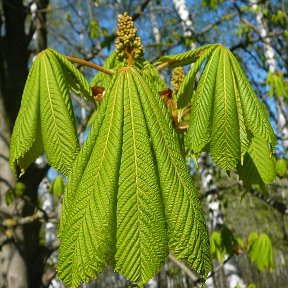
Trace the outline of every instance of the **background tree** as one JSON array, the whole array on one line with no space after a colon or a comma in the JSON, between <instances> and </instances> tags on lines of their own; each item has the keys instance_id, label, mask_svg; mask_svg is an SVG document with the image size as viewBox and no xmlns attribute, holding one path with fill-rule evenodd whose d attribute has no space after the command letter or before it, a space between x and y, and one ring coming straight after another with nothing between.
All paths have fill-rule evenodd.
<instances>
[{"instance_id":1,"label":"background tree","mask_svg":"<svg viewBox=\"0 0 288 288\"><path fill-rule=\"evenodd\" d=\"M133 15L137 27L146 27L138 30L146 48L146 57L153 60L157 59L164 53L180 52L189 49L192 44L196 46L214 42L222 43L231 49L237 56L253 84L255 90L269 112L278 140L276 151L278 174L277 182L268 188L268 194L259 193L256 188L245 190L235 177L228 177L208 160L208 169L213 171L213 182L217 183L216 187L209 183L200 196L204 201L210 195L220 201L226 225L237 235L246 240L251 231L268 233L274 245L275 269L274 274L264 273L260 276L255 268L251 268L246 256L237 259L241 272L246 284L254 282L260 287L284 287L285 266L287 270L287 235L286 231L287 213L287 140L287 69L287 28L287 1L262 1L255 9L255 3L251 1L186 1L186 6L189 10L190 22L185 22L185 27L176 5L169 1L53 1L49 6L47 1L31 1L23 5L22 1L1 0L0 4L1 10L0 66L1 110L1 159L1 214L2 221L12 218L35 215L37 211L41 210L37 203L37 187L48 169L31 168L21 181L26 185L26 197L21 197L7 208L4 200L7 188L15 187L15 181L7 166L9 136L19 108L21 96L28 70L28 64L34 54L46 48L46 28L48 28L48 45L67 55L73 55L101 64L112 49L116 26L117 15L126 11ZM1 234L2 250L1 256L12 261L8 269L0 272L4 277L0 284L9 287L38 287L43 271L44 258L56 248L52 246L43 248L40 244L40 221L45 220L43 214L34 218L27 218L33 223L22 225L17 225L17 229L4 229ZM92 108L77 98L73 97L76 106L79 137L85 138L85 130ZM192 280L182 270L178 271L169 261L163 271L174 274L171 281L187 283ZM225 277L218 268L213 281L215 287L224 287ZM275 69L271 72L268 59L271 55L266 52L267 44L274 53L273 58L277 64ZM265 23L266 35L261 32L257 18L260 12ZM193 170L193 178L200 183L203 176L200 169L197 173ZM80 68L92 80L94 71ZM15 278L16 271L21 284L11 284L11 279ZM54 270L53 263L52 267L46 266L46 273ZM164 71L163 77L170 77L169 71ZM240 203L240 195L249 192ZM166 272L161 272L159 279L163 279ZM56 174L49 171L50 179ZM48 18L48 25L46 25L46 13ZM8 233L13 230L12 238ZM250 214L247 219L247 208ZM37 39L32 41L33 35ZM21 206L18 202L26 204Z\"/></svg>"}]
</instances>

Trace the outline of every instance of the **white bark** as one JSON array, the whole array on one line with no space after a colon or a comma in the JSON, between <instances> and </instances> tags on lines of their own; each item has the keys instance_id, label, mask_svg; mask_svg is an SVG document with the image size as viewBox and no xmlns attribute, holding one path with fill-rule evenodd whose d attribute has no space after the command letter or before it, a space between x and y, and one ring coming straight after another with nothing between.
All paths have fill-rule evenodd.
<instances>
[{"instance_id":1,"label":"white bark","mask_svg":"<svg viewBox=\"0 0 288 288\"><path fill-rule=\"evenodd\" d=\"M173 0L173 3L176 11L178 15L181 20L181 24L183 29L183 33L184 37L191 38L193 35L193 31L195 31L193 22L186 4L186 1L184 0ZM196 43L192 42L191 45L191 49L195 49L196 47Z\"/></svg>"},{"instance_id":2,"label":"white bark","mask_svg":"<svg viewBox=\"0 0 288 288\"><path fill-rule=\"evenodd\" d=\"M161 42L161 36L157 21L157 19L155 15L154 8L154 0L152 0L149 4L150 12L149 10L151 24L152 28L152 31L156 44L160 44Z\"/></svg>"},{"instance_id":3,"label":"white bark","mask_svg":"<svg viewBox=\"0 0 288 288\"><path fill-rule=\"evenodd\" d=\"M160 44L161 40L161 36L160 31L158 26L157 21L154 10L154 2L153 0L149 3L150 7L150 18L152 27L152 31L156 44Z\"/></svg>"},{"instance_id":4,"label":"white bark","mask_svg":"<svg viewBox=\"0 0 288 288\"><path fill-rule=\"evenodd\" d=\"M257 26L259 34L263 40L264 42L264 54L266 58L267 63L269 67L269 71L273 73L276 71L276 62L275 53L273 48L271 44L271 40L268 36L268 26L264 18L263 14L260 9L256 14L256 18ZM252 3L252 8L256 11L259 7L257 3L260 1L250 0L251 5Z\"/></svg>"},{"instance_id":5,"label":"white bark","mask_svg":"<svg viewBox=\"0 0 288 288\"><path fill-rule=\"evenodd\" d=\"M256 19L258 32L262 38L264 42L263 46L264 52L268 66L269 72L274 73L275 73L277 68L277 64L275 52L272 46L271 38L269 37L268 36L269 31L267 23L264 17L263 18L263 14L259 8L258 1L252 0L250 0L250 4L251 3L254 10L257 11L256 15ZM282 142L283 145L287 150L288 146L288 128L287 128L285 116L283 114L283 109L286 109L285 105L282 98L277 102L278 122L278 127L281 132L281 128L282 130L282 136L284 140Z\"/></svg>"}]
</instances>

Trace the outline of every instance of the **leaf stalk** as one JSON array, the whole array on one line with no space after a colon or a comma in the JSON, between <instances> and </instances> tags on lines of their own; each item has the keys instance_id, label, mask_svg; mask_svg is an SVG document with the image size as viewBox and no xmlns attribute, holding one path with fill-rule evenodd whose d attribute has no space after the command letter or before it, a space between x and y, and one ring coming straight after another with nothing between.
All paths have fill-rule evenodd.
<instances>
[{"instance_id":1,"label":"leaf stalk","mask_svg":"<svg viewBox=\"0 0 288 288\"><path fill-rule=\"evenodd\" d=\"M83 59L78 58L71 56L65 56L69 61L83 65L87 67L92 68L109 75L114 75L114 71L106 68L97 64L93 63L90 62Z\"/></svg>"}]
</instances>

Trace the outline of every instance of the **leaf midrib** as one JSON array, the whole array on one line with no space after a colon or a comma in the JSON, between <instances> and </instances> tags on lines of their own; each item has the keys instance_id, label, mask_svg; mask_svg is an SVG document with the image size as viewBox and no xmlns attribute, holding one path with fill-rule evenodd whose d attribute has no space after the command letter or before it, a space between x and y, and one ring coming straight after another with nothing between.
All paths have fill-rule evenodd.
<instances>
[{"instance_id":1,"label":"leaf midrib","mask_svg":"<svg viewBox=\"0 0 288 288\"><path fill-rule=\"evenodd\" d=\"M133 144L134 152L133 154L134 158L135 172L136 192L137 212L138 223L142 224L141 223L139 215L140 208L139 197L139 192L138 173L138 161L136 145L135 136L136 135L135 130L134 120L132 103L131 96L132 95L130 85L128 85L129 91L129 101L130 111L131 123L133 139ZM137 230L139 234L139 238L141 239L141 225L139 225L139 229L137 229ZM140 247L138 251L138 252L143 250L141 250L141 245L142 241L141 240L137 242ZM129 79L129 74L127 73L128 78L127 76L128 83L130 82ZM142 253L138 253L140 254L140 258L142 258ZM133 79L132 81L132 85L134 86ZM140 259L140 263L142 263L142 259ZM137 96L135 95L136 98L138 95L137 93Z\"/></svg>"},{"instance_id":2,"label":"leaf midrib","mask_svg":"<svg viewBox=\"0 0 288 288\"><path fill-rule=\"evenodd\" d=\"M59 135L58 128L56 124L56 119L55 114L52 103L51 95L48 78L47 66L46 65L47 58L45 57L43 57L43 61L45 73L45 81L47 86L48 98L51 110L52 118L53 116L53 121L55 129L54 130L57 136L56 135L57 140L56 140L58 145L62 147ZM63 158L63 153L62 149L60 149L61 159L65 159L66 157ZM55 81L55 78L54 79Z\"/></svg>"}]
</instances>

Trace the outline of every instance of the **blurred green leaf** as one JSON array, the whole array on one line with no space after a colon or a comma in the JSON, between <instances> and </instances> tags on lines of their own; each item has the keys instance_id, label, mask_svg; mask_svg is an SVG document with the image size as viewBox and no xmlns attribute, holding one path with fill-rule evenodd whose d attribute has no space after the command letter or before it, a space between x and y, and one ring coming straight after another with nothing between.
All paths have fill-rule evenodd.
<instances>
[{"instance_id":1,"label":"blurred green leaf","mask_svg":"<svg viewBox=\"0 0 288 288\"><path fill-rule=\"evenodd\" d=\"M25 184L21 182L17 182L15 188L14 193L16 198L19 198L23 196L25 192L26 188Z\"/></svg>"},{"instance_id":2,"label":"blurred green leaf","mask_svg":"<svg viewBox=\"0 0 288 288\"><path fill-rule=\"evenodd\" d=\"M62 176L56 176L53 181L50 187L49 192L57 197L61 197L61 196L64 192L65 187L64 180Z\"/></svg>"},{"instance_id":3,"label":"blurred green leaf","mask_svg":"<svg viewBox=\"0 0 288 288\"><path fill-rule=\"evenodd\" d=\"M261 271L262 271L269 268L270 272L272 272L274 267L273 251L272 247L272 243L268 235L264 233L263 233L259 235L255 232L254 232L252 233L251 233L248 239L248 243L247 250L251 263L255 263L260 272Z\"/></svg>"}]
</instances>

